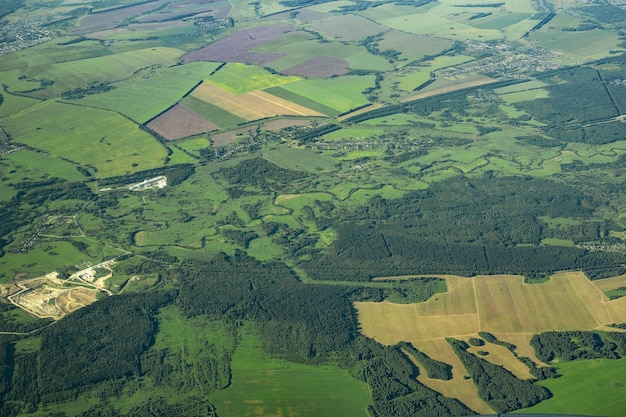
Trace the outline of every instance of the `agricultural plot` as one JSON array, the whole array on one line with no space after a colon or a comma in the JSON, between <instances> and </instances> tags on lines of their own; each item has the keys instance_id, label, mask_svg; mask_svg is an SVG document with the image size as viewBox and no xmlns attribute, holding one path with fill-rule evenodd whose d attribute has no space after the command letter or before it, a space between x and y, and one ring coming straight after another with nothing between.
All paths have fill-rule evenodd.
<instances>
[{"instance_id":1,"label":"agricultural plot","mask_svg":"<svg viewBox=\"0 0 626 417\"><path fill-rule=\"evenodd\" d=\"M207 78L207 81L233 94L238 95L294 82L301 79L298 77L277 75L256 66L235 63L231 63L221 67Z\"/></svg>"},{"instance_id":2,"label":"agricultural plot","mask_svg":"<svg viewBox=\"0 0 626 417\"><path fill-rule=\"evenodd\" d=\"M161 166L167 153L162 145L132 122L116 113L101 110L63 104L50 101L33 107L5 120L6 130L20 142L45 151L54 156L59 156L83 165L91 165L97 168L99 177L114 176Z\"/></svg>"},{"instance_id":3,"label":"agricultural plot","mask_svg":"<svg viewBox=\"0 0 626 417\"><path fill-rule=\"evenodd\" d=\"M43 72L37 72L28 75L54 80L54 85L49 87L55 91L61 92L78 87L85 87L92 83L98 82L103 83L124 80L132 76L137 70L151 66L169 66L174 64L183 52L175 48L159 47L92 58L54 64Z\"/></svg>"},{"instance_id":4,"label":"agricultural plot","mask_svg":"<svg viewBox=\"0 0 626 417\"><path fill-rule=\"evenodd\" d=\"M272 95L262 91L254 91L240 95L236 95L211 84L205 82L199 86L192 92L191 96L211 104L248 121L279 115L306 116L325 116L315 111Z\"/></svg>"},{"instance_id":5,"label":"agricultural plot","mask_svg":"<svg viewBox=\"0 0 626 417\"><path fill-rule=\"evenodd\" d=\"M523 283L523 276L479 276L450 287L447 293L438 295L424 303L409 306L386 303L354 303L358 311L363 333L386 344L394 344L401 340L416 341L448 336L461 336L482 331L507 334L512 333L537 333L546 331L580 329L588 330L612 323L626 322L626 303L620 300L607 301L601 291L580 272L554 274L547 283L529 285ZM455 330L449 328L453 318L458 320ZM451 329L452 333L444 332Z\"/></svg>"},{"instance_id":6,"label":"agricultural plot","mask_svg":"<svg viewBox=\"0 0 626 417\"><path fill-rule=\"evenodd\" d=\"M387 30L387 28L379 24L373 22L360 16L349 14L344 15L334 15L323 20L308 25L307 29L320 33L326 37L332 39L338 39L344 41L358 41L366 37L376 35Z\"/></svg>"},{"instance_id":7,"label":"agricultural plot","mask_svg":"<svg viewBox=\"0 0 626 417\"><path fill-rule=\"evenodd\" d=\"M113 89L109 91L86 96L76 101L82 105L117 111L140 123L144 123L168 108L179 100L202 80L208 76L219 64L206 62L199 62L159 69L147 78L140 77L127 81L112 84Z\"/></svg>"},{"instance_id":8,"label":"agricultural plot","mask_svg":"<svg viewBox=\"0 0 626 417\"><path fill-rule=\"evenodd\" d=\"M392 304L387 302L377 303L355 303L359 316L362 332L384 344L392 345L400 341L410 341L414 346L434 359L453 365L453 379L449 381L432 380L420 374L420 381L447 396L459 399L475 410L485 413L490 409L477 396L476 387L463 378L464 369L443 337L453 337L463 339L476 336L477 331L486 331L494 334L501 340L515 344L517 355L528 357L540 364L529 344L532 334L552 330L595 329L609 323L626 321L626 302L619 300L608 301L596 286L581 273L568 272L553 275L548 283L536 284L523 284L523 277L505 276L479 276L469 279L447 276L448 292L436 295L424 303L411 305ZM489 353L484 359L508 369L519 378L530 378L529 369L503 347L488 343L483 346L470 348L474 352L481 350ZM561 400L553 400L553 408L532 408L532 412L561 412L580 409L561 407ZM555 385L556 398L572 399L569 395L559 396L559 390L567 391L553 380L545 383L551 390ZM608 281L607 288L622 284L623 276ZM615 407L615 392L607 407ZM602 384L610 383L605 377ZM614 411L606 415L618 415ZM573 362L564 366L575 366ZM588 383L589 379L580 377Z\"/></svg>"},{"instance_id":9,"label":"agricultural plot","mask_svg":"<svg viewBox=\"0 0 626 417\"><path fill-rule=\"evenodd\" d=\"M377 43L380 51L391 50L399 51L401 54L401 58L408 62L422 58L426 55L433 56L451 47L453 42L449 40L431 36L426 36L413 34L397 30L390 30L384 34L383 39Z\"/></svg>"},{"instance_id":10,"label":"agricultural plot","mask_svg":"<svg viewBox=\"0 0 626 417\"><path fill-rule=\"evenodd\" d=\"M542 381L539 384L548 388L555 396L533 407L521 410L520 413L544 414L557 414L597 415L621 417L626 409L626 397L623 393L626 385L626 379L624 375L624 369L626 365L626 357L618 360L599 359L572 361L557 364L558 372L563 375L559 378Z\"/></svg>"},{"instance_id":11,"label":"agricultural plot","mask_svg":"<svg viewBox=\"0 0 626 417\"><path fill-rule=\"evenodd\" d=\"M256 28L240 31L226 38L199 50L189 53L182 58L182 62L187 63L201 60L210 61L218 61L248 63L253 63L259 65L263 65L272 60L280 57L280 54L272 53L250 53L249 50L257 46L274 39L295 31L295 26L268 26L266 27Z\"/></svg>"},{"instance_id":12,"label":"agricultural plot","mask_svg":"<svg viewBox=\"0 0 626 417\"><path fill-rule=\"evenodd\" d=\"M200 99L191 95L184 98L181 103L203 117L205 119L210 121L223 129L231 128L246 122L246 119L240 117L206 101Z\"/></svg>"},{"instance_id":13,"label":"agricultural plot","mask_svg":"<svg viewBox=\"0 0 626 417\"><path fill-rule=\"evenodd\" d=\"M181 104L176 104L175 106L148 123L147 127L153 130L168 140L176 140L220 129L218 126L206 120L192 110Z\"/></svg>"},{"instance_id":14,"label":"agricultural plot","mask_svg":"<svg viewBox=\"0 0 626 417\"><path fill-rule=\"evenodd\" d=\"M247 324L242 330L241 338L231 361L232 377L231 385L224 390L211 394L210 399L216 406L221 416L232 417L251 415L272 415L279 416L296 415L304 417L313 417L322 415L331 417L358 416L366 417L370 395L368 387L350 376L349 372L329 366L314 367L276 359L263 352L258 336L247 327L253 325Z\"/></svg>"},{"instance_id":15,"label":"agricultural plot","mask_svg":"<svg viewBox=\"0 0 626 417\"><path fill-rule=\"evenodd\" d=\"M95 32L116 27L124 21L159 8L168 3L166 0L159 0L154 2L144 3L133 6L95 13L90 14L82 18L73 30L74 33L81 34L86 34L90 32Z\"/></svg>"},{"instance_id":16,"label":"agricultural plot","mask_svg":"<svg viewBox=\"0 0 626 417\"><path fill-rule=\"evenodd\" d=\"M374 82L374 76L345 76L323 80L304 80L288 84L282 85L281 88L288 91L305 97L340 112L345 112L353 108L367 104L368 102L363 93L365 89L372 86Z\"/></svg>"}]
</instances>

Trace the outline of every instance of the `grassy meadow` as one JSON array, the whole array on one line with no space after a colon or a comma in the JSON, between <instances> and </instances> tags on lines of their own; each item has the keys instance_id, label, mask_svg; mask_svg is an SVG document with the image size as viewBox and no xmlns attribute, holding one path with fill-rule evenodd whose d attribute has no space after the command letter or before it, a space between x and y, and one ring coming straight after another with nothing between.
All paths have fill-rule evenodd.
<instances>
[{"instance_id":1,"label":"grassy meadow","mask_svg":"<svg viewBox=\"0 0 626 417\"><path fill-rule=\"evenodd\" d=\"M254 323L248 323L241 330L240 339L232 359L232 384L226 389L209 396L221 415L229 417L250 415L263 416L284 416L297 415L302 417L323 415L328 416L368 416L366 408L370 400L370 395L368 387L352 378L348 372L331 366L322 366L316 367L292 363L273 358L263 352L260 342L254 331Z\"/></svg>"},{"instance_id":2,"label":"grassy meadow","mask_svg":"<svg viewBox=\"0 0 626 417\"><path fill-rule=\"evenodd\" d=\"M626 408L626 398L623 394L626 381L623 370L626 365L626 357L618 360L597 359L566 362L557 364L558 372L563 375L558 378L544 381L540 384L548 388L555 396L531 408L519 410L519 413L548 414L559 413L563 414L594 415L617 417L621 416Z\"/></svg>"},{"instance_id":3,"label":"grassy meadow","mask_svg":"<svg viewBox=\"0 0 626 417\"><path fill-rule=\"evenodd\" d=\"M56 157L62 157L82 165L91 165L97 168L99 177L114 176L162 166L167 153L165 148L150 135L129 120L113 112L47 101L23 111L5 120L6 130L21 143L43 150Z\"/></svg>"}]
</instances>

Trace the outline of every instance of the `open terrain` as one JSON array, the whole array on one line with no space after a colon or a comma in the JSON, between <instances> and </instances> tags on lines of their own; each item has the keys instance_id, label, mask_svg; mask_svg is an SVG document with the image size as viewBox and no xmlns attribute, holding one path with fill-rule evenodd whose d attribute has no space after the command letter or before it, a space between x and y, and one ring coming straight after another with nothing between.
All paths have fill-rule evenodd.
<instances>
[{"instance_id":1,"label":"open terrain","mask_svg":"<svg viewBox=\"0 0 626 417\"><path fill-rule=\"evenodd\" d=\"M613 1L407 1L197 0L72 0L40 2L28 0L0 3L0 335L0 415L9 417L158 415L237 416L420 416L506 413L542 401L529 410L546 413L623 415L624 327L626 320L626 217L623 179L626 174L626 44L623 6ZM494 394L484 382L485 374L503 386Z\"/></svg>"}]
</instances>

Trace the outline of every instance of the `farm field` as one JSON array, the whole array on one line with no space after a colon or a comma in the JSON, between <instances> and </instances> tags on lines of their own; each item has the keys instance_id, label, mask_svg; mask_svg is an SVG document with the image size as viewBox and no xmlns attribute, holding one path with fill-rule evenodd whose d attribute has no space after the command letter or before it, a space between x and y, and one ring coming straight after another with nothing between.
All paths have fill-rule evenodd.
<instances>
[{"instance_id":1,"label":"farm field","mask_svg":"<svg viewBox=\"0 0 626 417\"><path fill-rule=\"evenodd\" d=\"M125 52L104 56L54 64L42 72L30 70L27 74L34 77L41 77L54 80L54 84L51 88L55 91L61 92L77 86L86 86L90 83L120 81L132 76L134 72L147 66L158 65L169 66L175 63L183 52L174 48L151 48L137 51Z\"/></svg>"},{"instance_id":2,"label":"farm field","mask_svg":"<svg viewBox=\"0 0 626 417\"><path fill-rule=\"evenodd\" d=\"M558 371L564 376L539 383L546 386L554 393L554 397L528 409L519 410L519 413L565 413L587 415L621 416L626 406L626 398L622 395L626 381L624 375L623 368L626 364L626 358L617 360L597 359L561 363L557 364Z\"/></svg>"},{"instance_id":3,"label":"farm field","mask_svg":"<svg viewBox=\"0 0 626 417\"><path fill-rule=\"evenodd\" d=\"M218 63L200 62L181 66L176 66L158 69L155 74L148 78L137 77L131 80L112 84L113 90L83 97L75 102L82 105L117 111L129 117L139 123L144 123L174 104L217 68Z\"/></svg>"},{"instance_id":4,"label":"farm field","mask_svg":"<svg viewBox=\"0 0 626 417\"><path fill-rule=\"evenodd\" d=\"M19 138L20 142L48 152L54 156L63 157L82 165L92 165L97 168L100 177L112 176L162 166L166 151L152 136L141 130L132 122L113 112L58 103L49 101L30 108L4 121L7 131L14 137ZM50 140L50 138L63 138L63 140Z\"/></svg>"},{"instance_id":5,"label":"farm field","mask_svg":"<svg viewBox=\"0 0 626 417\"><path fill-rule=\"evenodd\" d=\"M367 416L366 408L370 397L369 391L365 385L353 379L346 371L326 366L314 367L284 362L261 353L258 340L253 329L244 329L242 338L235 351L232 363L232 385L225 390L210 396L221 414L228 417L251 415L285 415L314 416L324 415L329 416Z\"/></svg>"},{"instance_id":6,"label":"farm field","mask_svg":"<svg viewBox=\"0 0 626 417\"><path fill-rule=\"evenodd\" d=\"M387 303L355 303L363 333L386 344L393 344L403 340L412 342L447 336L461 336L484 331L496 334L525 333L573 329L590 330L612 323L626 322L626 304L621 299L608 301L599 289L582 274L574 272L554 274L548 282L541 284L525 285L521 276L480 276L449 284L448 293L438 295L424 303L412 305L402 305ZM541 316L535 313L542 310ZM429 318L426 324L423 317Z\"/></svg>"},{"instance_id":7,"label":"farm field","mask_svg":"<svg viewBox=\"0 0 626 417\"><path fill-rule=\"evenodd\" d=\"M305 116L322 116L324 115L315 111L272 95L262 91L253 91L238 95L234 94L208 83L203 83L192 92L190 96L208 103L236 116L249 121L280 115Z\"/></svg>"},{"instance_id":8,"label":"farm field","mask_svg":"<svg viewBox=\"0 0 626 417\"><path fill-rule=\"evenodd\" d=\"M549 395L536 385L548 386L553 396L530 410L542 413L588 413L622 417L624 360L566 362L577 355L624 355L618 325L626 322L626 222L624 188L626 149L622 116L626 108L625 12L613 2L502 0L398 2L272 0L257 2L245 0L70 0L28 1L0 6L0 257L0 297L19 296L18 305L0 302L0 371L0 417L163 415L238 416L435 416L510 413L531 395L540 400ZM506 399L485 399L483 374L508 380ZM78 288L73 273L114 258L115 268L101 267ZM549 349L569 337L572 343L590 343L576 352L550 355ZM164 188L127 187L166 176ZM58 281L33 280L58 271ZM530 382L553 374L556 365L563 377ZM595 336L604 339L605 347L596 351Z\"/></svg>"}]
</instances>

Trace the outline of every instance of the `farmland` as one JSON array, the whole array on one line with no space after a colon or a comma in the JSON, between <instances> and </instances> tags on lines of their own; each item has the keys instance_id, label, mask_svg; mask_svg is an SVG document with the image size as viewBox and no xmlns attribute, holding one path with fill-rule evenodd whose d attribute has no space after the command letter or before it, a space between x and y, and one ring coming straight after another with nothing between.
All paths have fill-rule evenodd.
<instances>
[{"instance_id":1,"label":"farmland","mask_svg":"<svg viewBox=\"0 0 626 417\"><path fill-rule=\"evenodd\" d=\"M0 415L9 417L161 415L234 416L433 416L507 413L522 409L546 413L623 414L626 296L625 127L626 92L624 12L615 2L453 1L308 1L68 0L61 2L16 2L2 19L0 46L0 302ZM158 177L162 187L132 186Z\"/></svg>"}]
</instances>

